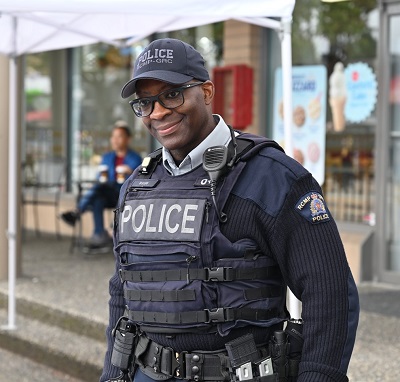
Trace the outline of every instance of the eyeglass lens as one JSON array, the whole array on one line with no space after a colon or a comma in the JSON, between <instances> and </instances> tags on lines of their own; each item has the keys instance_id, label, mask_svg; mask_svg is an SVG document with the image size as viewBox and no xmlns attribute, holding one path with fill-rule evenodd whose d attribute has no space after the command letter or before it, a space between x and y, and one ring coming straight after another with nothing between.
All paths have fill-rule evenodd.
<instances>
[{"instance_id":1,"label":"eyeglass lens","mask_svg":"<svg viewBox=\"0 0 400 382\"><path fill-rule=\"evenodd\" d=\"M179 88L169 89L153 97L141 98L131 101L130 103L135 114L139 117L144 117L148 116L152 113L154 106L155 101L157 101L164 107L168 109L173 109L181 106L184 102L183 90L187 89L194 86L200 85L203 83L194 83L183 86Z\"/></svg>"}]
</instances>

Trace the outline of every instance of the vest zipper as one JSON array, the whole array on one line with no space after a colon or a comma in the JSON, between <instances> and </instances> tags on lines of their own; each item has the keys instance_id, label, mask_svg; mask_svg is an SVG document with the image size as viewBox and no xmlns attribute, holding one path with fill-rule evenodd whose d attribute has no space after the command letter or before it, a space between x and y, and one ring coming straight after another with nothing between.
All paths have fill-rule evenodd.
<instances>
[{"instance_id":1,"label":"vest zipper","mask_svg":"<svg viewBox=\"0 0 400 382\"><path fill-rule=\"evenodd\" d=\"M125 256L126 252L123 253L119 255L120 261L120 265L125 267L133 265L138 266L144 265L161 263L166 264L177 264L181 263L183 265L184 261L185 262L189 265L190 265L190 263L198 259L197 258L196 256L190 255L186 259L170 260L158 260L140 261L122 262L125 260L121 258ZM194 258L195 259L190 259L190 258Z\"/></svg>"},{"instance_id":2,"label":"vest zipper","mask_svg":"<svg viewBox=\"0 0 400 382\"><path fill-rule=\"evenodd\" d=\"M187 270L186 281L186 285L188 285L190 283L189 270L191 263L197 260L198 258L197 256L191 255L186 259L187 265Z\"/></svg>"},{"instance_id":3,"label":"vest zipper","mask_svg":"<svg viewBox=\"0 0 400 382\"><path fill-rule=\"evenodd\" d=\"M211 203L210 202L206 202L205 204L206 216L206 222L208 225L209 221L209 212L211 205Z\"/></svg>"}]
</instances>

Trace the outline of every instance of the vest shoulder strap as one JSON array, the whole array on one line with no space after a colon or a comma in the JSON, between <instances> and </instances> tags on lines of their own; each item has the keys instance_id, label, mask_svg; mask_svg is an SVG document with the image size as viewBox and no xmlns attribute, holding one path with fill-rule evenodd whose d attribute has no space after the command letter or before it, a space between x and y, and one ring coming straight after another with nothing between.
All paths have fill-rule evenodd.
<instances>
[{"instance_id":1,"label":"vest shoulder strap","mask_svg":"<svg viewBox=\"0 0 400 382\"><path fill-rule=\"evenodd\" d=\"M260 150L266 147L272 147L283 152L284 152L283 148L275 141L271 139L247 133L242 133L236 137L237 145L237 157L236 161L241 160L245 161L256 155Z\"/></svg>"}]
</instances>

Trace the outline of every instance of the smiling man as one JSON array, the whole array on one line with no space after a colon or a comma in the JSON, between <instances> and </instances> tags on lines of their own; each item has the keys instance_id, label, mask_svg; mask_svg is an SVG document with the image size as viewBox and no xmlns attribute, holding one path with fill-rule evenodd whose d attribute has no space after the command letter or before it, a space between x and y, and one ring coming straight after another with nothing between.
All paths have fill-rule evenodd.
<instances>
[{"instance_id":1,"label":"smiling man","mask_svg":"<svg viewBox=\"0 0 400 382\"><path fill-rule=\"evenodd\" d=\"M232 130L219 115L212 115L214 88L201 55L191 46L176 39L161 39L152 42L137 59L132 79L122 89L123 98L133 97L129 106L163 147L147 156L122 187L115 219L114 232L115 274L110 281L110 319L107 331L108 347L101 381L113 380L142 382L161 381L253 381L344 382L354 343L359 313L358 294L335 222L322 195L321 188L309 172L291 158L274 142L265 138ZM285 305L287 285L302 302L302 321L292 321Z\"/></svg>"}]
</instances>

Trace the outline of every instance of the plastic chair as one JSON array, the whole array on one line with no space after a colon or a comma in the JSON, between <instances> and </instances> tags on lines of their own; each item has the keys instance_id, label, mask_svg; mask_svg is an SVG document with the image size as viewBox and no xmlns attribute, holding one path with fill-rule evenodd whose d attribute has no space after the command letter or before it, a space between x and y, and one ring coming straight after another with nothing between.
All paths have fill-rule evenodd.
<instances>
[{"instance_id":1,"label":"plastic chair","mask_svg":"<svg viewBox=\"0 0 400 382\"><path fill-rule=\"evenodd\" d=\"M55 228L57 238L61 239L59 217L59 207L61 194L65 187L66 173L66 161L62 158L46 158L48 159L38 161L34 163L23 163L22 195L23 227L25 231L25 214L24 207L27 205L32 205L35 231L36 235L40 236L40 231L39 206L50 206L54 207Z\"/></svg>"}]
</instances>

